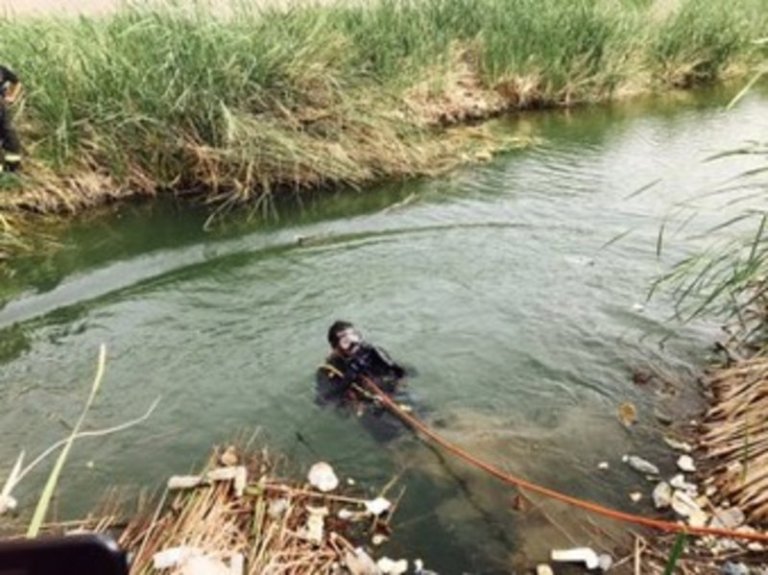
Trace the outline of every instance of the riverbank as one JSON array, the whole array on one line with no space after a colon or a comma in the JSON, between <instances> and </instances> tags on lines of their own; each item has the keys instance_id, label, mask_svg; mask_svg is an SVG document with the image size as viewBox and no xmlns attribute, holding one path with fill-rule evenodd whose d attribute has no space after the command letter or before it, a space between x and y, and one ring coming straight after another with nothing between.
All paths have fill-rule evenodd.
<instances>
[{"instance_id":1,"label":"riverbank","mask_svg":"<svg viewBox=\"0 0 768 575\"><path fill-rule=\"evenodd\" d=\"M449 128L516 110L606 101L654 91L694 87L746 72L760 54L754 41L763 32L766 16L756 0L741 0L727 7L701 2L571 2L556 0L533 4L484 0L479 2L385 1L375 3L304 6L291 9L234 7L224 16L209 4L170 8L153 5L124 7L104 15L74 19L20 17L4 21L5 59L25 79L26 95L16 111L16 121L26 148L24 171L19 177L4 176L0 213L3 217L2 250L9 255L24 247L19 238L31 238L24 214L75 214L104 203L164 193L197 197L221 209L241 204L267 212L274 197L318 188L365 185L374 181L437 174L463 161L488 157L494 150L511 146L487 133Z\"/></svg>"},{"instance_id":2,"label":"riverbank","mask_svg":"<svg viewBox=\"0 0 768 575\"><path fill-rule=\"evenodd\" d=\"M47 538L90 533L111 535L127 557L129 572L135 574L171 572L181 575L208 574L329 574L342 572L358 575L403 574L414 564L414 572L419 572L424 563L419 559L390 558L386 555L396 550L387 544L393 533L392 521L405 490L393 479L376 492L356 484L352 478L340 479L328 463L320 461L310 467L305 480L285 478L282 459L271 454L266 447L258 449L251 445L214 449L208 463L195 475L177 475L169 478L160 498L156 500L141 499L129 507L114 492L84 519L44 523L43 532ZM21 538L24 527L13 528L13 520L5 518L0 530ZM0 516L9 510L0 506Z\"/></svg>"},{"instance_id":3,"label":"riverbank","mask_svg":"<svg viewBox=\"0 0 768 575\"><path fill-rule=\"evenodd\" d=\"M761 356L733 361L729 353L722 364L712 364L701 377L702 392L709 398L709 407L699 416L699 422L677 422L688 429L688 441L669 440L669 445L679 453L677 476L657 482L652 494L654 505L659 510L672 509L680 520L693 527L703 525L746 535L765 534L768 512L765 487L768 468L766 457L768 444L764 427L765 399L768 395L768 379L765 359ZM761 574L768 568L768 546L764 542L725 537L686 537L655 534L649 538L636 536L634 551L628 558L656 573L667 572L671 563L684 572L736 575Z\"/></svg>"}]
</instances>

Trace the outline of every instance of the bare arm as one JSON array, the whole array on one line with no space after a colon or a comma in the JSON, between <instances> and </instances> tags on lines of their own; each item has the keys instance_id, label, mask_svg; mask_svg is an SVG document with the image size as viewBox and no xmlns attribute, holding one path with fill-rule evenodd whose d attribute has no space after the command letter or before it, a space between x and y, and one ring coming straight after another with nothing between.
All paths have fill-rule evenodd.
<instances>
[{"instance_id":1,"label":"bare arm","mask_svg":"<svg viewBox=\"0 0 768 575\"><path fill-rule=\"evenodd\" d=\"M4 99L7 104L11 104L16 101L22 89L21 83L17 81L9 85L5 93Z\"/></svg>"},{"instance_id":2,"label":"bare arm","mask_svg":"<svg viewBox=\"0 0 768 575\"><path fill-rule=\"evenodd\" d=\"M0 79L4 102L10 104L16 101L21 91L21 83L19 77L10 69L4 65L0 65Z\"/></svg>"}]
</instances>

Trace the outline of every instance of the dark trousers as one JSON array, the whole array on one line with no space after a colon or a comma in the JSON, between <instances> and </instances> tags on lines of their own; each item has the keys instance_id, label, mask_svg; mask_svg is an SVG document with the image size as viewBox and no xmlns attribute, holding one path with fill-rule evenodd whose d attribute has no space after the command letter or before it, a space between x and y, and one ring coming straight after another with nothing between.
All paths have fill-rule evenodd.
<instances>
[{"instance_id":1,"label":"dark trousers","mask_svg":"<svg viewBox=\"0 0 768 575\"><path fill-rule=\"evenodd\" d=\"M11 115L5 103L0 102L0 142L2 146L4 163L7 169L12 170L17 169L21 161L21 144L17 134L11 123Z\"/></svg>"}]
</instances>

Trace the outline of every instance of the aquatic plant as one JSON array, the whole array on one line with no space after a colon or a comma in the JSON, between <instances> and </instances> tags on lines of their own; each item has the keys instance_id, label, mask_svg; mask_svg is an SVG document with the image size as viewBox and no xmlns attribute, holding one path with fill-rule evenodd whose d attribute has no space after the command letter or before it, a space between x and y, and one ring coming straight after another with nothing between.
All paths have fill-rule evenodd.
<instances>
[{"instance_id":1,"label":"aquatic plant","mask_svg":"<svg viewBox=\"0 0 768 575\"><path fill-rule=\"evenodd\" d=\"M765 159L765 164L743 173L724 189L715 190L715 194L729 193L723 204L725 208L746 204L750 205L712 228L708 235L715 234L714 239L703 248L676 262L671 270L658 279L653 290L662 286L671 287L678 315L687 321L704 314L716 315L735 325L739 341L761 345L765 340L768 315L768 231L766 227L768 213L764 206L765 193L768 188L768 146L753 141L738 149L712 156L711 161L725 161L732 156L747 156Z\"/></svg>"},{"instance_id":2,"label":"aquatic plant","mask_svg":"<svg viewBox=\"0 0 768 575\"><path fill-rule=\"evenodd\" d=\"M54 443L40 453L30 462L24 465L25 453L23 449L0 491L0 516L17 508L17 502L14 496L15 490L24 479L50 456L59 451L58 456L39 498L26 532L27 538L35 538L40 534L63 469L75 441L87 437L102 437L128 429L148 419L159 403L159 398L154 401L145 414L138 418L108 428L93 430L82 430L83 425L100 389L106 366L106 346L101 344L97 367L87 400L76 423L67 437Z\"/></svg>"},{"instance_id":3,"label":"aquatic plant","mask_svg":"<svg viewBox=\"0 0 768 575\"><path fill-rule=\"evenodd\" d=\"M27 531L27 537L32 538L38 536L52 499L62 470L71 449L99 390L103 376L106 362L106 346L101 346L97 370L87 401L80 415L60 453L44 487ZM14 473L16 481L19 477Z\"/></svg>"},{"instance_id":4,"label":"aquatic plant","mask_svg":"<svg viewBox=\"0 0 768 575\"><path fill-rule=\"evenodd\" d=\"M676 537L673 547L664 570L664 575L672 575L675 571L676 566L685 549L687 536L683 533L679 533Z\"/></svg>"}]
</instances>

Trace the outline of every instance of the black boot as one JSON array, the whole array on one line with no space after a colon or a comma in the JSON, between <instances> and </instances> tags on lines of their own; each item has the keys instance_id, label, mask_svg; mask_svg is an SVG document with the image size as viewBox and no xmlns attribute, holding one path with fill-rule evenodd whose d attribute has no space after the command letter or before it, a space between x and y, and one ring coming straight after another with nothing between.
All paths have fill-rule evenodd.
<instances>
[{"instance_id":1,"label":"black boot","mask_svg":"<svg viewBox=\"0 0 768 575\"><path fill-rule=\"evenodd\" d=\"M21 166L21 154L7 153L4 156L4 171L12 173L20 171Z\"/></svg>"}]
</instances>

